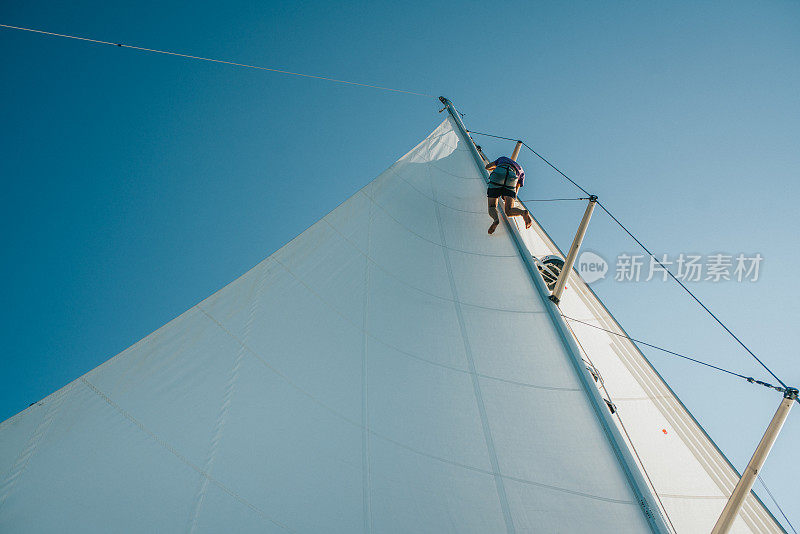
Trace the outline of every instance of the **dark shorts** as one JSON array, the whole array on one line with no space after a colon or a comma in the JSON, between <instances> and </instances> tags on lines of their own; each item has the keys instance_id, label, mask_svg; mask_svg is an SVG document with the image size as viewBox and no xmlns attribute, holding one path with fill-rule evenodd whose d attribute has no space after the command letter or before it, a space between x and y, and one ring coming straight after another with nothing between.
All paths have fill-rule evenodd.
<instances>
[{"instance_id":1,"label":"dark shorts","mask_svg":"<svg viewBox=\"0 0 800 534\"><path fill-rule=\"evenodd\" d=\"M513 189L501 187L497 188L493 187L489 187L487 190L487 194L488 198L497 198L501 196L506 196L516 198L516 191Z\"/></svg>"}]
</instances>

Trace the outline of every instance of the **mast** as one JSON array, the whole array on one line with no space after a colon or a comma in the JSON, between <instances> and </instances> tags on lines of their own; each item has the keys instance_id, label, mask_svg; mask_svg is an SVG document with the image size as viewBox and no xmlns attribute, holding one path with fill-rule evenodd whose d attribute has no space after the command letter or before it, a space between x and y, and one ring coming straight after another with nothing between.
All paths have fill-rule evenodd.
<instances>
[{"instance_id":1,"label":"mast","mask_svg":"<svg viewBox=\"0 0 800 534\"><path fill-rule=\"evenodd\" d=\"M566 258L565 262L553 291L549 298L557 305L560 303L560 299L566 286L567 279L574 266L581 245L585 235L595 206L597 202L597 197L593 195L589 197L589 202L586 209Z\"/></svg>"},{"instance_id":2,"label":"mast","mask_svg":"<svg viewBox=\"0 0 800 534\"><path fill-rule=\"evenodd\" d=\"M788 416L790 409L798 397L798 390L794 388L787 388L780 404L753 455L731 495L711 534L725 534L729 531L738 515L746 497L750 492L757 476L761 469Z\"/></svg>"},{"instance_id":3,"label":"mast","mask_svg":"<svg viewBox=\"0 0 800 534\"><path fill-rule=\"evenodd\" d=\"M575 371L617 457L653 532L658 533L667 533L671 532L651 491L625 441L612 419L607 405L595 386L592 378L586 370L578 347L558 309L557 304L549 299L550 293L539 273L516 225L511 224L501 209L510 234L535 288L545 302L545 307L561 339ZM449 99L440 96L440 101L444 104L464 139L469 140L468 144L476 165L487 182L488 175L481 157L460 116ZM518 141L517 148L521 145Z\"/></svg>"}]
</instances>

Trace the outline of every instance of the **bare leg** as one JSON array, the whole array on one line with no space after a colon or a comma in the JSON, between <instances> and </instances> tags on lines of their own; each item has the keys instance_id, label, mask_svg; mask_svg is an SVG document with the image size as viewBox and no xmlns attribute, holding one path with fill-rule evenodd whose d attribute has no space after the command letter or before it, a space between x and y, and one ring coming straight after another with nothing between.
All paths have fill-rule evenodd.
<instances>
[{"instance_id":1,"label":"bare leg","mask_svg":"<svg viewBox=\"0 0 800 534\"><path fill-rule=\"evenodd\" d=\"M532 224L532 219L528 211L514 206L514 198L509 196L503 196L504 206L504 210L506 215L510 217L513 216L522 216L525 222L525 227L530 228Z\"/></svg>"},{"instance_id":2,"label":"bare leg","mask_svg":"<svg viewBox=\"0 0 800 534\"><path fill-rule=\"evenodd\" d=\"M499 224L499 216L497 208L498 200L497 198L488 198L488 213L493 220L491 225L488 230L488 233L491 234L494 232Z\"/></svg>"}]
</instances>

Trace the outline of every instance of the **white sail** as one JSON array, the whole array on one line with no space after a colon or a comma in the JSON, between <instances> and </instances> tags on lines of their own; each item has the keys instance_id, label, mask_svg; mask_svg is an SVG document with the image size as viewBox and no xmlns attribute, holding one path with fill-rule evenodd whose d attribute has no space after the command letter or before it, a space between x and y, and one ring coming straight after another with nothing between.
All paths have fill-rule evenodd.
<instances>
[{"instance_id":1,"label":"white sail","mask_svg":"<svg viewBox=\"0 0 800 534\"><path fill-rule=\"evenodd\" d=\"M424 141L334 211L237 280L114 358L0 425L0 531L7 532L219 532L556 532L643 532L651 530L630 483L581 386L562 344L506 230L487 237L484 180L462 138L448 118Z\"/></svg>"},{"instance_id":2,"label":"white sail","mask_svg":"<svg viewBox=\"0 0 800 534\"><path fill-rule=\"evenodd\" d=\"M449 117L425 140L343 204L237 280L112 359L0 425L0 532L600 532L615 533L661 531L657 510L647 512L641 484L592 397L548 308L551 304L533 283L507 226L487 237L484 177L459 126ZM680 532L697 532L706 507L718 506L704 482L708 467L684 484L648 466L648 471ZM535 253L552 246L543 233L527 232L524 237ZM631 433L638 449L648 438L649 414L641 414L644 429ZM630 364L619 366L620 384L634 386ZM565 305L580 301L573 285L565 296ZM658 396L619 389L615 396ZM609 387L616 371L610 367L602 373ZM681 447L664 449L665 455L682 454ZM671 421L673 433L690 431ZM748 505L760 519L764 510Z\"/></svg>"}]
</instances>

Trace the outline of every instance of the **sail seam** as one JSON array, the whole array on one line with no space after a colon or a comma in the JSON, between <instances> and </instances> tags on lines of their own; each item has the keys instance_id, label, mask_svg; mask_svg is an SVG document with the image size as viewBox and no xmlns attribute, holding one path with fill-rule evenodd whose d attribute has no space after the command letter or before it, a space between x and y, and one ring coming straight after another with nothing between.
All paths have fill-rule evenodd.
<instances>
[{"instance_id":1,"label":"sail seam","mask_svg":"<svg viewBox=\"0 0 800 534\"><path fill-rule=\"evenodd\" d=\"M372 429L367 429L371 435L418 455L467 470L514 481L525 484L601 501L627 505L638 505L634 501L618 499L591 494L552 485L493 472L479 467L469 465L425 452L410 446ZM219 321L204 309L199 308L201 312L238 343L244 345L248 352L268 369L279 377L292 388L310 400L336 417L356 428L361 429L362 427L360 423L341 413L295 383L286 375L272 365L257 352L245 344Z\"/></svg>"},{"instance_id":2,"label":"sail seam","mask_svg":"<svg viewBox=\"0 0 800 534\"><path fill-rule=\"evenodd\" d=\"M385 341L368 331L364 332L373 340L403 355L411 358L434 366L451 370L460 373L469 374L468 370L434 361L412 353L395 346ZM290 269L278 260L274 258L272 260L280 266L312 295L356 329L357 331L361 331L360 327L340 311L306 283ZM479 377L537 389L559 391L569 391L578 392L583 390L578 388L563 386L545 386L519 381L512 380L486 374L478 373ZM473 306L473 305L461 302L462 305ZM521 313L540 313L538 312L518 312ZM508 311L506 310L493 310L496 311ZM205 313L205 309L199 308Z\"/></svg>"},{"instance_id":3,"label":"sail seam","mask_svg":"<svg viewBox=\"0 0 800 534\"><path fill-rule=\"evenodd\" d=\"M372 532L371 489L371 474L369 441L368 364L368 337L367 332L370 286L370 262L368 257L364 255L364 291L362 325L362 407L362 480L364 527L367 533ZM370 203L367 227L367 254L371 250L373 207L374 203Z\"/></svg>"},{"instance_id":4,"label":"sail seam","mask_svg":"<svg viewBox=\"0 0 800 534\"><path fill-rule=\"evenodd\" d=\"M496 450L490 428L470 343L462 310L458 298L458 292L447 248L442 248L447 272L465 352L481 422L485 441L488 452L500 504L508 533L513 533L515 530L505 489L499 466ZM446 243L439 207L435 205L435 210L442 243Z\"/></svg>"},{"instance_id":5,"label":"sail seam","mask_svg":"<svg viewBox=\"0 0 800 534\"><path fill-rule=\"evenodd\" d=\"M427 164L441 172L450 176L458 179L464 181L473 181L480 180L480 178L473 178L456 174L446 170L441 167L433 164L432 160L428 160Z\"/></svg>"},{"instance_id":6,"label":"sail seam","mask_svg":"<svg viewBox=\"0 0 800 534\"><path fill-rule=\"evenodd\" d=\"M463 152L469 152L469 149L461 149L456 146L453 146L441 140L447 136L446 132L445 134L442 134L434 136L429 137L430 144L434 144L431 142L435 139L439 145L441 144L456 151Z\"/></svg>"},{"instance_id":7,"label":"sail seam","mask_svg":"<svg viewBox=\"0 0 800 534\"><path fill-rule=\"evenodd\" d=\"M437 200L419 190L419 189L405 178L398 172L391 168L386 171L390 171L394 174L404 182L410 187L424 197L439 205L454 211L484 215L485 211L470 210L459 208L454 207Z\"/></svg>"},{"instance_id":8,"label":"sail seam","mask_svg":"<svg viewBox=\"0 0 800 534\"><path fill-rule=\"evenodd\" d=\"M360 191L372 204L374 204L392 220L408 232L422 240L432 244L438 247L443 247L458 252L466 254L488 257L510 258L517 256L510 254L490 254L477 252L454 248L427 238L409 228L392 215L379 203L373 198L364 192Z\"/></svg>"},{"instance_id":9,"label":"sail seam","mask_svg":"<svg viewBox=\"0 0 800 534\"><path fill-rule=\"evenodd\" d=\"M235 358L226 383L222 401L222 405L219 411L207 459L203 469L210 474L213 470L215 461L235 392L245 351L244 346L240 345ZM256 282L253 295L250 304L244 330L244 339L247 339L251 330L264 281L264 270L260 270ZM203 477L197 494L188 532L192 533L196 531L200 512L204 503L209 480L207 477Z\"/></svg>"},{"instance_id":10,"label":"sail seam","mask_svg":"<svg viewBox=\"0 0 800 534\"><path fill-rule=\"evenodd\" d=\"M327 220L323 219L329 226L347 242L352 245L355 250L360 254L366 257L377 267L392 278L406 286L423 294L442 300L449 302L455 302L454 299L432 293L409 283L405 281L387 269L375 260L361 250L348 238ZM458 301L462 305L493 311L510 313L533 314L541 314L546 312L531 310L522 310L498 308L462 301Z\"/></svg>"},{"instance_id":11,"label":"sail seam","mask_svg":"<svg viewBox=\"0 0 800 534\"><path fill-rule=\"evenodd\" d=\"M50 403L42 419L37 425L27 441L25 446L7 473L4 481L1 487L2 493L0 496L0 509L1 511L8 497L27 468L31 459L35 453L39 444L48 432L56 414L64 401L65 396L74 388L74 383Z\"/></svg>"},{"instance_id":12,"label":"sail seam","mask_svg":"<svg viewBox=\"0 0 800 534\"><path fill-rule=\"evenodd\" d=\"M166 450L188 467L207 479L233 498L246 506L268 521L283 529L292 532L296 532L292 528L271 517L262 510L251 503L236 492L217 480L198 466L193 463L170 444L149 429L140 421L127 411L120 406L107 395L85 377L78 379L92 392L123 417L152 439L157 444Z\"/></svg>"}]
</instances>

